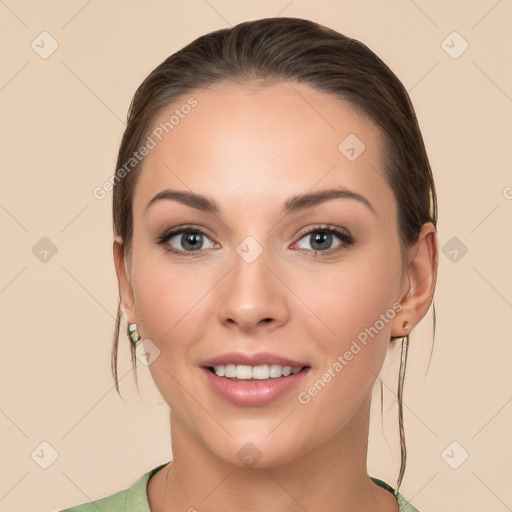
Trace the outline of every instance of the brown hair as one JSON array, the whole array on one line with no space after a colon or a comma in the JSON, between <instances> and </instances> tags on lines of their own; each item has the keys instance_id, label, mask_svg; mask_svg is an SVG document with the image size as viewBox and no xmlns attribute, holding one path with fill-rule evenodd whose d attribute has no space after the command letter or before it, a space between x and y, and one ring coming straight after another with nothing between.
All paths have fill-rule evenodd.
<instances>
[{"instance_id":1,"label":"brown hair","mask_svg":"<svg viewBox=\"0 0 512 512\"><path fill-rule=\"evenodd\" d=\"M369 118L380 128L384 141L385 178L393 190L398 206L398 226L402 256L405 262L406 249L416 242L422 225L428 221L437 226L437 202L433 176L415 113L407 92L401 82L382 60L362 43L309 20L294 18L268 18L244 22L228 29L222 29L203 35L170 56L148 75L137 90L130 105L126 127L119 150L113 194L113 219L114 235L123 238L125 257L129 256L133 229L132 200L141 165L140 161L127 173L126 164L143 144L158 117L166 107L196 90L216 83L230 81L241 85L256 82L261 84L291 81L302 83L346 101ZM401 465L396 491L400 486L405 468L406 455L402 408L403 385L408 343L401 357L398 393L401 457ZM116 390L120 395L117 371L118 342L121 320L121 298L119 297L111 361ZM135 348L130 342L131 357L135 380L137 383ZM434 306L434 334L435 330L435 310Z\"/></svg>"}]
</instances>

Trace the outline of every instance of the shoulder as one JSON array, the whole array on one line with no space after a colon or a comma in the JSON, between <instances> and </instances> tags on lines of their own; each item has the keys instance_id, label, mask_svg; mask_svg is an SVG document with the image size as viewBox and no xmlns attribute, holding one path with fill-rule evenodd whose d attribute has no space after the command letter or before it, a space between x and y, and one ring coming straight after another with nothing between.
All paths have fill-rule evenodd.
<instances>
[{"instance_id":1,"label":"shoulder","mask_svg":"<svg viewBox=\"0 0 512 512\"><path fill-rule=\"evenodd\" d=\"M58 512L98 512L99 509L103 512L151 512L149 506L147 495L147 484L152 475L165 466L167 463L158 466L152 469L138 478L130 487L100 499L87 502Z\"/></svg>"},{"instance_id":2,"label":"shoulder","mask_svg":"<svg viewBox=\"0 0 512 512\"><path fill-rule=\"evenodd\" d=\"M376 484L391 492L395 495L398 505L399 512L419 512L417 508L416 508L410 503L398 492L385 482L379 479L372 477L370 477Z\"/></svg>"},{"instance_id":3,"label":"shoulder","mask_svg":"<svg viewBox=\"0 0 512 512\"><path fill-rule=\"evenodd\" d=\"M85 503L60 511L61 512L98 512L99 509L103 512L124 511L126 510L126 505L128 490L123 490L109 496L93 501Z\"/></svg>"}]
</instances>

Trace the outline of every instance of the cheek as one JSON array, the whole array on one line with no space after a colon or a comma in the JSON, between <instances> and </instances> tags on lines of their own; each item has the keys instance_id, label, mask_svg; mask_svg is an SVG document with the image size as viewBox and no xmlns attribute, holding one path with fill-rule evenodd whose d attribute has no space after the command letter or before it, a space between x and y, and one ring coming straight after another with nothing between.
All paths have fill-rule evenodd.
<instances>
[{"instance_id":1,"label":"cheek","mask_svg":"<svg viewBox=\"0 0 512 512\"><path fill-rule=\"evenodd\" d=\"M315 330L311 327L309 335L315 340L319 350L323 357L320 372L331 372L324 377L331 382L336 382L325 395L333 393L341 400L354 400L354 404L369 390L380 371L388 349L390 332L393 319L396 315L398 305L395 301L401 271L399 252L385 246L384 240L380 248L358 252L357 257L348 259L334 270L328 266L320 268L299 293L303 295L309 290L307 304L313 314L308 315L310 319L310 326L316 324Z\"/></svg>"},{"instance_id":2,"label":"cheek","mask_svg":"<svg viewBox=\"0 0 512 512\"><path fill-rule=\"evenodd\" d=\"M201 299L212 287L208 280L208 275L200 270L197 265L187 263L180 265L167 263L164 256L156 251L141 251L133 254L133 269L132 282L138 322L142 336L151 339L161 350L173 348L177 348L187 340L191 340L198 337L198 325L204 325L199 321L198 314L204 314Z\"/></svg>"},{"instance_id":3,"label":"cheek","mask_svg":"<svg viewBox=\"0 0 512 512\"><path fill-rule=\"evenodd\" d=\"M199 393L199 382L190 378L190 372L197 371L192 355L196 345L207 336L207 324L204 318L207 314L208 302L204 299L212 285L208 281L208 275L191 265L167 265L162 257L155 257L150 253L139 255L139 260L134 253L134 272L132 279L139 331L143 339L149 338L159 349L159 355L149 366L153 381L175 414L183 415L182 422L195 415L194 403L190 403L189 393L195 396ZM187 383L184 388L180 383Z\"/></svg>"},{"instance_id":4,"label":"cheek","mask_svg":"<svg viewBox=\"0 0 512 512\"><path fill-rule=\"evenodd\" d=\"M305 281L303 275L297 282L303 284L297 294L306 298L305 302L311 310L323 323L324 339L337 339L341 342L353 339L361 332L372 326L380 319L382 314L394 317L393 303L399 284L400 271L398 255L393 256L380 253L376 250L375 254L361 254L336 266L319 266L318 270ZM379 321L378 330L389 331L391 323L385 322L385 329Z\"/></svg>"},{"instance_id":5,"label":"cheek","mask_svg":"<svg viewBox=\"0 0 512 512\"><path fill-rule=\"evenodd\" d=\"M316 329L310 329L309 337L315 340L317 354L322 354L321 364L315 371L315 378L299 392L298 401L305 406L304 413L312 417L322 417L325 434L335 425L348 421L368 398L385 359L389 343L389 333L396 311L393 307L393 292L397 277L385 272L381 265L372 266L354 266L336 274L316 275L316 283L329 285L327 293L315 293L316 303L313 309L317 315L311 315L311 324L316 323ZM319 327L316 316L321 318L323 326Z\"/></svg>"}]
</instances>

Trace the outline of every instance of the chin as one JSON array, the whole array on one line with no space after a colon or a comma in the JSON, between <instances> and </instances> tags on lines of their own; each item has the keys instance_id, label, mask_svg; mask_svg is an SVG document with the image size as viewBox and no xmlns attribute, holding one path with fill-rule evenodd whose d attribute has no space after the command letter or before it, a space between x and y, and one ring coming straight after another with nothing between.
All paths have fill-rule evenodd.
<instances>
[{"instance_id":1,"label":"chin","mask_svg":"<svg viewBox=\"0 0 512 512\"><path fill-rule=\"evenodd\" d=\"M230 443L224 444L221 451L212 448L212 453L227 464L240 468L265 469L279 467L291 463L302 455L297 452L297 442L292 437L288 437L290 443L286 443L277 437L272 442L269 438L261 437L253 437L251 441L247 436L246 439L242 440L237 438L230 439Z\"/></svg>"}]
</instances>

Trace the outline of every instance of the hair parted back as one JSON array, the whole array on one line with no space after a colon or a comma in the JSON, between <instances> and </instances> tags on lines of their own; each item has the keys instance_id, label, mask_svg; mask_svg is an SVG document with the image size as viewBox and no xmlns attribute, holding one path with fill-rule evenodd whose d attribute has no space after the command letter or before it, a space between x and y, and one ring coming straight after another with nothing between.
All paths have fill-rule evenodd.
<instances>
[{"instance_id":1,"label":"hair parted back","mask_svg":"<svg viewBox=\"0 0 512 512\"><path fill-rule=\"evenodd\" d=\"M369 118L379 128L384 140L384 177L392 189L397 202L398 226L402 255L417 241L422 225L429 221L437 228L437 199L433 176L416 115L406 90L398 78L380 58L364 44L310 20L282 17L243 22L231 28L217 30L199 37L167 58L146 77L135 93L129 109L126 128L121 141L116 167L116 175L137 150L154 127L155 120L167 107L197 90L221 82L264 85L280 82L301 83L345 101ZM132 201L137 180L144 160L115 182L113 189L113 221L114 237L122 237L125 257L130 255L133 227ZM396 491L400 486L405 468L406 454L402 412L403 377L407 354L401 359L398 395L400 431L401 465ZM120 328L122 319L121 299L119 296L111 361L116 390L120 394L117 370L117 358ZM134 345L130 343L131 359L136 383L136 359Z\"/></svg>"}]
</instances>

